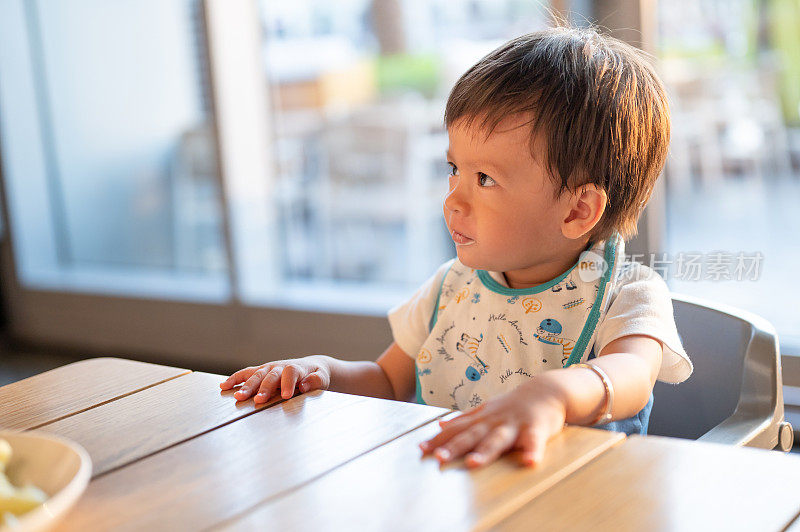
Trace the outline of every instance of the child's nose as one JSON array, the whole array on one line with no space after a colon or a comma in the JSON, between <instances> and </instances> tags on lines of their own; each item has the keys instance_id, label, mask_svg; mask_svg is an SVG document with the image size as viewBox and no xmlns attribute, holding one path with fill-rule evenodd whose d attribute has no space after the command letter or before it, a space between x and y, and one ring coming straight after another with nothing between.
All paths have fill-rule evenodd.
<instances>
[{"instance_id":1,"label":"child's nose","mask_svg":"<svg viewBox=\"0 0 800 532\"><path fill-rule=\"evenodd\" d=\"M459 186L459 179L451 179L449 190L445 197L444 204L446 210L454 212L465 213L468 206L467 200L462 186Z\"/></svg>"}]
</instances>

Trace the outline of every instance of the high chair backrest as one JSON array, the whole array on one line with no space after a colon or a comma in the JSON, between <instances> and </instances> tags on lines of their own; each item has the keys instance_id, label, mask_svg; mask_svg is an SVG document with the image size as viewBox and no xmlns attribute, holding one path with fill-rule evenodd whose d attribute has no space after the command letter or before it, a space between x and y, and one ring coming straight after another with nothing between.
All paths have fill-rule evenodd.
<instances>
[{"instance_id":1,"label":"high chair backrest","mask_svg":"<svg viewBox=\"0 0 800 532\"><path fill-rule=\"evenodd\" d=\"M648 434L659 435L765 448L791 447L791 428L783 419L782 381L777 337L771 324L759 316L727 306L684 295L673 294L674 315L681 340L694 365L694 372L688 380L678 385L657 382L654 391L654 403L649 422Z\"/></svg>"}]
</instances>

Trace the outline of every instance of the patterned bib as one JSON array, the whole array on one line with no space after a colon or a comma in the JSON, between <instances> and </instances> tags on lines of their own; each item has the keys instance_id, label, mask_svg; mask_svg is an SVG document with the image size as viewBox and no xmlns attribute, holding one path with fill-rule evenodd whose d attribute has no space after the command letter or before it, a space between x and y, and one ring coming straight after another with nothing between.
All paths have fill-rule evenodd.
<instances>
[{"instance_id":1,"label":"patterned bib","mask_svg":"<svg viewBox=\"0 0 800 532\"><path fill-rule=\"evenodd\" d=\"M584 252L576 264L565 273L546 283L526 289L512 289L502 285L487 272L466 267L456 259L443 278L429 329L430 333L416 357L417 399L419 403L460 410L468 410L493 397L509 391L546 370L565 367L586 359L592 346L595 329L606 302L618 258L623 255L621 238L616 235Z\"/></svg>"}]
</instances>

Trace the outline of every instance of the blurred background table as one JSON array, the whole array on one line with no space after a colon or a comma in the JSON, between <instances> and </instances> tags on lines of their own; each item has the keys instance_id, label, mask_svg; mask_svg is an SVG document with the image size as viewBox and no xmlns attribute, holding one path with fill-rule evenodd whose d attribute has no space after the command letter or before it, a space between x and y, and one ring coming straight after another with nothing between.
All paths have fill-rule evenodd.
<instances>
[{"instance_id":1,"label":"blurred background table","mask_svg":"<svg viewBox=\"0 0 800 532\"><path fill-rule=\"evenodd\" d=\"M571 426L550 441L545 463L534 469L521 467L514 453L480 470L467 470L459 461L441 468L433 458L421 458L418 443L438 433L438 420L455 414L445 409L330 392L317 391L257 406L251 401L235 402L230 391L219 391L223 376L106 357L78 362L0 388L0 428L35 429L65 436L85 446L93 461L93 479L80 501L57 529L62 530L130 530L147 528L212 529L268 526L292 530L331 529L402 529L467 530L542 528L547 529L678 529L705 528L781 530L794 521L800 511L800 498L788 487L800 474L800 458L770 452L651 437L625 438L623 434Z\"/></svg>"}]
</instances>

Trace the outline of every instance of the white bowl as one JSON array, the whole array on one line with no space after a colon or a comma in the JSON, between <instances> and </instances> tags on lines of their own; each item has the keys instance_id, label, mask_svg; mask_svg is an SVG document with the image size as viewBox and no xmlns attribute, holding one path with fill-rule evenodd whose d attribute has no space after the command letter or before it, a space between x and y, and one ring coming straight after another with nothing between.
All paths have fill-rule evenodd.
<instances>
[{"instance_id":1,"label":"white bowl","mask_svg":"<svg viewBox=\"0 0 800 532\"><path fill-rule=\"evenodd\" d=\"M7 440L12 449L11 459L6 469L6 473L14 486L21 486L29 483L41 489L48 496L48 500L40 506L18 517L19 527L5 527L0 524L0 532L15 531L31 532L47 530L56 524L82 495L91 477L91 461L87 453L80 445L63 438L40 432L26 432L0 431L0 438Z\"/></svg>"}]
</instances>

